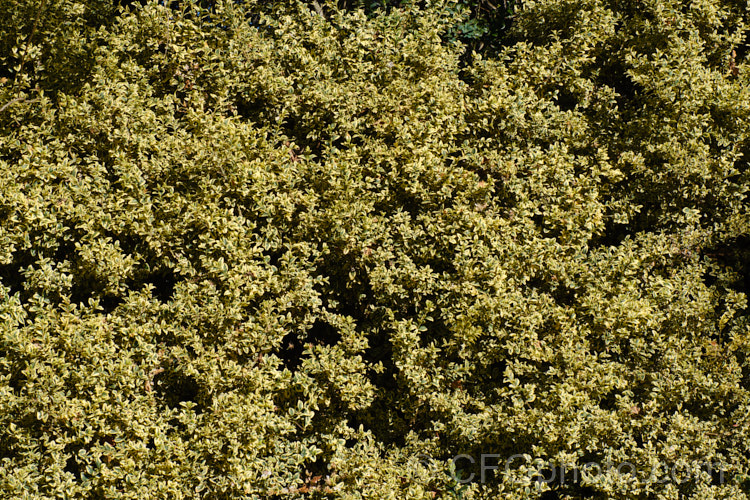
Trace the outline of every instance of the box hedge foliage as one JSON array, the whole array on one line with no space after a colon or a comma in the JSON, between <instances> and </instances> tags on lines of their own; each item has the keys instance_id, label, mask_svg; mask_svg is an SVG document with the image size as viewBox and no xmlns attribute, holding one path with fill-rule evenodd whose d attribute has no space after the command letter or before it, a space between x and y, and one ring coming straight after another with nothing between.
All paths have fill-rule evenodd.
<instances>
[{"instance_id":1,"label":"box hedge foliage","mask_svg":"<svg viewBox=\"0 0 750 500\"><path fill-rule=\"evenodd\" d=\"M149 3L124 9L104 0L0 0L0 469L2 498L395 498L538 498L737 499L750 498L750 329L746 296L750 282L750 171L750 75L747 64L750 5L741 0L545 0L502 5L508 21L482 53L465 24L484 21L489 2L366 3L278 2ZM578 471L588 463L632 464L562 481L539 480L557 472ZM647 474L654 470L696 470L707 463L713 466L684 480ZM480 478L480 456L494 454L500 469Z\"/></svg>"}]
</instances>

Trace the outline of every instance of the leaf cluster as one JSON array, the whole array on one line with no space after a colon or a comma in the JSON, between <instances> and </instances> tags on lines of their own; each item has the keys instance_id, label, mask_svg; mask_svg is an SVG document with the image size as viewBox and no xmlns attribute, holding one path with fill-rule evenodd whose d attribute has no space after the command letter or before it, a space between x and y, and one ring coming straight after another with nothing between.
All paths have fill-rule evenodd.
<instances>
[{"instance_id":1,"label":"leaf cluster","mask_svg":"<svg viewBox=\"0 0 750 500\"><path fill-rule=\"evenodd\" d=\"M493 53L473 52L455 35L454 2L402 3L381 11L256 0L205 4L151 2L137 8L46 0L43 5L3 2L0 29L0 198L0 493L11 498L747 498L750 431L749 215L750 85L746 59L749 14L741 1L579 0L526 1ZM635 464L639 478L616 471L562 484L535 481L530 470L608 462ZM459 484L452 459L460 454L479 455L528 456L482 481ZM686 467L707 462L721 465L722 480L707 473L680 484L644 474L657 465Z\"/></svg>"}]
</instances>

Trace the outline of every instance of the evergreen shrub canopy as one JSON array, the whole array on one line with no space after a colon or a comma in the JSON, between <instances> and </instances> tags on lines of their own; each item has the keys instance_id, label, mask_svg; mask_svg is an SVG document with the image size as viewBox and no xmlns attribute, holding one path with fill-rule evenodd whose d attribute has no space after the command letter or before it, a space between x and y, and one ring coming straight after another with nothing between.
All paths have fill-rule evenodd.
<instances>
[{"instance_id":1,"label":"evergreen shrub canopy","mask_svg":"<svg viewBox=\"0 0 750 500\"><path fill-rule=\"evenodd\" d=\"M4 498L378 498L540 498L737 499L750 498L750 333L747 294L750 283L750 69L747 64L750 5L741 0L572 0L375 2L153 2L125 7L100 0L0 0L0 495ZM581 473L591 462L602 466L598 473Z\"/></svg>"}]
</instances>

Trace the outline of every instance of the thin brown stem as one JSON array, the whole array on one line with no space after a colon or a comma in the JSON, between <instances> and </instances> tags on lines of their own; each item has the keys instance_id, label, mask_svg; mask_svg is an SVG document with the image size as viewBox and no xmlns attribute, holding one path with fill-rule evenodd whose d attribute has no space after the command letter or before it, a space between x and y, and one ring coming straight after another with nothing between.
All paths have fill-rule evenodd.
<instances>
[{"instance_id":1,"label":"thin brown stem","mask_svg":"<svg viewBox=\"0 0 750 500\"><path fill-rule=\"evenodd\" d=\"M1 107L0 108L0 113L1 113L10 106L19 102L24 102L24 101L29 103L34 102L40 100L38 99L33 99L28 101L27 102L25 97L21 96L13 99Z\"/></svg>"}]
</instances>

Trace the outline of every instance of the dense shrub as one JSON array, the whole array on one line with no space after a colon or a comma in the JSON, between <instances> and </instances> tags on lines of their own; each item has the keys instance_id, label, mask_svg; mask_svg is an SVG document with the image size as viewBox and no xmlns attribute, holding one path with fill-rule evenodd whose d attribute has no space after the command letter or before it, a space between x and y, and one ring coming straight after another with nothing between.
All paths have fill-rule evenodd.
<instances>
[{"instance_id":1,"label":"dense shrub","mask_svg":"<svg viewBox=\"0 0 750 500\"><path fill-rule=\"evenodd\" d=\"M111 4L1 1L0 189L0 492L6 498L746 498L750 496L750 333L746 295L750 281L749 219L750 89L746 60L749 6L731 0L575 0L525 1L490 52L469 52L454 31L463 18L456 2L405 3L375 12L345 5L275 2L157 3L117 11ZM588 464L631 464L560 481L562 470L578 473ZM695 470L708 463L711 469L684 479L651 474L652 469ZM499 471L481 476L481 455L494 454Z\"/></svg>"}]
</instances>

